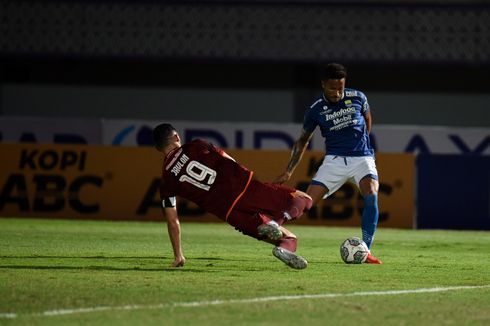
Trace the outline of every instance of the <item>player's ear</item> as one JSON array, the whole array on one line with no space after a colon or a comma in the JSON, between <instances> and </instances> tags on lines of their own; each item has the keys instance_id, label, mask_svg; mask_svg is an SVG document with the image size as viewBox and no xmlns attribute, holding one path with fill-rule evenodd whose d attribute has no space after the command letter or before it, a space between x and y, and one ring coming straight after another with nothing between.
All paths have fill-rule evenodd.
<instances>
[{"instance_id":1,"label":"player's ear","mask_svg":"<svg viewBox=\"0 0 490 326\"><path fill-rule=\"evenodd\" d=\"M176 141L180 143L181 141L180 137L178 133L175 134L176 140Z\"/></svg>"}]
</instances>

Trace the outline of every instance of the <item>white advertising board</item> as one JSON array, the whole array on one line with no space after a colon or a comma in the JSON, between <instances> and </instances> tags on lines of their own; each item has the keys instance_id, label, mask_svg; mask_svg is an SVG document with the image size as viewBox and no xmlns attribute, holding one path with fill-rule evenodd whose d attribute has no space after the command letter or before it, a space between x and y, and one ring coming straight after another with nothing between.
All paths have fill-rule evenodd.
<instances>
[{"instance_id":1,"label":"white advertising board","mask_svg":"<svg viewBox=\"0 0 490 326\"><path fill-rule=\"evenodd\" d=\"M20 117L2 116L0 119L0 141L4 142L13 143L22 142L26 143L65 144L102 144L102 120L98 119L70 118L54 118L32 117Z\"/></svg>"},{"instance_id":2,"label":"white advertising board","mask_svg":"<svg viewBox=\"0 0 490 326\"><path fill-rule=\"evenodd\" d=\"M120 146L137 146L152 145L152 128L163 121L151 120L92 119L74 118L7 117L0 117L0 142L13 142L75 144L102 144ZM386 153L416 153L490 155L490 128L450 127L395 125L374 125L371 138L376 151ZM299 135L302 127L300 123L217 122L174 121L166 121L171 123L179 132L185 142L195 138L203 138L220 147L231 149L289 150ZM324 151L324 140L317 128L309 147L312 150Z\"/></svg>"},{"instance_id":3,"label":"white advertising board","mask_svg":"<svg viewBox=\"0 0 490 326\"><path fill-rule=\"evenodd\" d=\"M490 155L490 128L468 128L394 125L374 125L372 133L372 140L377 152L396 153L410 152L417 153ZM185 142L197 137L209 140L218 146L231 149L257 149L280 150L289 149L300 134L301 123L241 123L178 121L164 121L172 124L180 133ZM162 121L149 120L145 121L125 120L106 120L103 127L104 133L103 137L104 144L128 146L152 145L151 129ZM310 144L310 149L317 150L324 150L324 141L318 128Z\"/></svg>"}]
</instances>

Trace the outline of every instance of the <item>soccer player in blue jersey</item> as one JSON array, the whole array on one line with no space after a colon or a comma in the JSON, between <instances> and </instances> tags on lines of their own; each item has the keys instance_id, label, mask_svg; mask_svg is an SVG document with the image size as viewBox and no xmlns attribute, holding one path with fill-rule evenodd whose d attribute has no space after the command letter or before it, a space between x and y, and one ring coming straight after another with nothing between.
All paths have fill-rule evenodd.
<instances>
[{"instance_id":1,"label":"soccer player in blue jersey","mask_svg":"<svg viewBox=\"0 0 490 326\"><path fill-rule=\"evenodd\" d=\"M281 184L289 180L294 170L298 165L317 126L320 128L322 135L325 139L326 155L316 174L308 187L307 192L313 199L313 203L317 203L321 198L325 198L336 191L347 181L353 181L358 185L364 200L365 205L362 215L362 236L369 249L371 249L378 221L378 175L374 158L374 151L370 143L369 134L371 130L372 120L370 109L366 96L356 89L344 88L347 74L346 69L342 64L330 63L323 68L321 82L323 93L305 112L302 133L295 143L285 172L276 179L275 183ZM370 253L366 262L373 264L381 264L381 262Z\"/></svg>"}]
</instances>

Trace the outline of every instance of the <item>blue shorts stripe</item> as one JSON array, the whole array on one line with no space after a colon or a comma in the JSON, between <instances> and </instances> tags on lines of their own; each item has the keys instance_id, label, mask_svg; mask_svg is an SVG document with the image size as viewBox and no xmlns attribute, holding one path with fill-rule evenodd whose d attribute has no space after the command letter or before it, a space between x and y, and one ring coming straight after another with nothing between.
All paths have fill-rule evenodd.
<instances>
[{"instance_id":1,"label":"blue shorts stripe","mask_svg":"<svg viewBox=\"0 0 490 326\"><path fill-rule=\"evenodd\" d=\"M323 187L327 189L329 188L323 183L315 180L312 180L310 184L313 185L318 185Z\"/></svg>"},{"instance_id":2,"label":"blue shorts stripe","mask_svg":"<svg viewBox=\"0 0 490 326\"><path fill-rule=\"evenodd\" d=\"M370 178L375 180L379 180L377 175L372 174L368 174L361 178L361 180L362 180L366 178Z\"/></svg>"}]
</instances>

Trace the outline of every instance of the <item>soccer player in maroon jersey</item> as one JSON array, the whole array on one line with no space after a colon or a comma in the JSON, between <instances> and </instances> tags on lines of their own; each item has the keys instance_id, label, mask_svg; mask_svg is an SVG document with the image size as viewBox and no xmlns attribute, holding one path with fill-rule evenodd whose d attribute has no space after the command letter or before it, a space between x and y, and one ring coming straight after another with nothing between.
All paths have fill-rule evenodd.
<instances>
[{"instance_id":1,"label":"soccer player in maroon jersey","mask_svg":"<svg viewBox=\"0 0 490 326\"><path fill-rule=\"evenodd\" d=\"M303 257L296 255L297 239L295 235L281 225L285 222L295 219L302 215L305 209L309 209L312 204L311 197L300 191L283 186L263 183L252 178L253 172L238 163L221 149L203 140L196 140L183 144L175 128L169 124L160 124L152 130L156 149L164 154L160 193L174 255L173 267L184 266L185 260L181 245L181 232L175 197L179 196L187 199L231 225L244 234L274 244L273 255L292 268L303 269L307 267L307 262Z\"/></svg>"}]
</instances>

